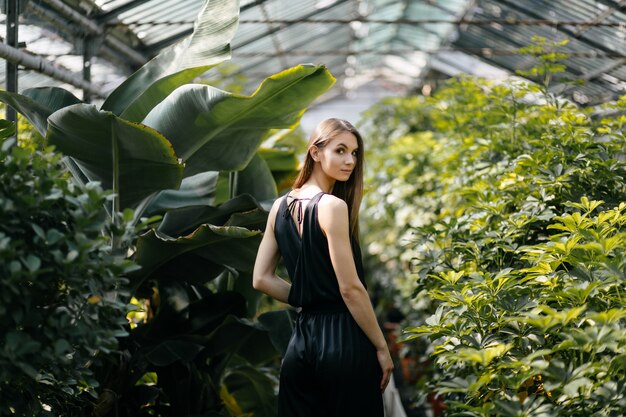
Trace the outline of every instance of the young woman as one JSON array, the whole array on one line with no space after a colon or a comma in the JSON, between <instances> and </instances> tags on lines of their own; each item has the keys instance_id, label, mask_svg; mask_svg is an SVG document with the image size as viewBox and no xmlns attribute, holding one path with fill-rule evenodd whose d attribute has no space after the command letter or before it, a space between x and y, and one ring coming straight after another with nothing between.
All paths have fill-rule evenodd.
<instances>
[{"instance_id":1,"label":"young woman","mask_svg":"<svg viewBox=\"0 0 626 417\"><path fill-rule=\"evenodd\" d=\"M279 391L278 417L383 417L382 393L389 381L393 367L391 357L365 288L363 269L358 240L358 214L363 188L363 143L360 134L348 121L328 118L319 124L310 137L304 165L290 192L275 202L270 212L265 233L257 255L253 277L254 288L293 306L301 307L281 368ZM282 255L292 284L275 275L276 264Z\"/></svg>"}]
</instances>

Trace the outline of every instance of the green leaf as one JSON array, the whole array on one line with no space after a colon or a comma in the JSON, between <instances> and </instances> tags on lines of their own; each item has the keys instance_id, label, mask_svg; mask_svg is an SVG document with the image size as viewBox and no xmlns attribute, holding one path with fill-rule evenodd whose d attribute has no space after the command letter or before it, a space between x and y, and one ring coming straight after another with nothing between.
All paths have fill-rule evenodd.
<instances>
[{"instance_id":1,"label":"green leaf","mask_svg":"<svg viewBox=\"0 0 626 417\"><path fill-rule=\"evenodd\" d=\"M179 340L167 340L157 345L146 352L145 357L150 363L161 367L169 365L177 361L186 362L192 361L199 352L203 350L203 346L195 343Z\"/></svg>"},{"instance_id":2,"label":"green leaf","mask_svg":"<svg viewBox=\"0 0 626 417\"><path fill-rule=\"evenodd\" d=\"M138 122L142 120L149 111L178 87L191 81L212 67L230 58L230 43L237 29L239 14L239 0L206 0L194 25L194 30L192 34L178 43L166 49L136 72L111 93L102 106L102 110L109 110L125 119Z\"/></svg>"},{"instance_id":3,"label":"green leaf","mask_svg":"<svg viewBox=\"0 0 626 417\"><path fill-rule=\"evenodd\" d=\"M59 355L64 354L71 351L72 347L69 342L65 339L59 339L54 342L54 349L56 354Z\"/></svg>"},{"instance_id":4,"label":"green leaf","mask_svg":"<svg viewBox=\"0 0 626 417\"><path fill-rule=\"evenodd\" d=\"M100 181L104 189L113 189L119 196L121 208L131 207L157 191L178 188L182 179L183 165L179 161L170 144L160 133L146 126L121 119L108 112L100 112L93 106L85 104L77 104L57 111L49 119L48 142L65 154L71 156L90 181Z\"/></svg>"},{"instance_id":5,"label":"green leaf","mask_svg":"<svg viewBox=\"0 0 626 417\"><path fill-rule=\"evenodd\" d=\"M188 252L180 255L170 260L156 269L152 274L158 278L160 282L170 279L176 281L180 280L183 276L185 282L194 285L204 285L218 277L225 269L224 265L215 263L192 252Z\"/></svg>"},{"instance_id":6,"label":"green leaf","mask_svg":"<svg viewBox=\"0 0 626 417\"><path fill-rule=\"evenodd\" d=\"M247 317L256 317L259 302L263 295L262 293L254 288L252 284L252 273L248 272L238 272L234 283L233 290L241 294L246 299L247 311Z\"/></svg>"},{"instance_id":7,"label":"green leaf","mask_svg":"<svg viewBox=\"0 0 626 417\"><path fill-rule=\"evenodd\" d=\"M14 135L16 130L16 126L14 122L10 122L6 120L2 119L0 119L0 139L5 139ZM2 150L5 151L4 144L3 145ZM2 93L1 91L0 94Z\"/></svg>"},{"instance_id":8,"label":"green leaf","mask_svg":"<svg viewBox=\"0 0 626 417\"><path fill-rule=\"evenodd\" d=\"M264 160L269 168L272 172L279 171L294 171L298 169L299 162L294 150L289 150L260 147L257 154Z\"/></svg>"},{"instance_id":9,"label":"green leaf","mask_svg":"<svg viewBox=\"0 0 626 417\"><path fill-rule=\"evenodd\" d=\"M271 172L266 162L257 153L244 170L240 172L237 177L237 194L248 194L252 196L258 201L273 199L277 198L277 189Z\"/></svg>"},{"instance_id":10,"label":"green leaf","mask_svg":"<svg viewBox=\"0 0 626 417\"><path fill-rule=\"evenodd\" d=\"M265 313L259 316L258 320L269 332L271 340L277 351L284 355L293 331L295 318L295 312L291 310L280 310Z\"/></svg>"},{"instance_id":11,"label":"green leaf","mask_svg":"<svg viewBox=\"0 0 626 417\"><path fill-rule=\"evenodd\" d=\"M215 197L215 189L218 177L218 172L205 172L189 177L183 179L179 189L175 190L165 190L160 192L145 210L144 214L148 216L174 209L197 206L207 206L213 204Z\"/></svg>"},{"instance_id":12,"label":"green leaf","mask_svg":"<svg viewBox=\"0 0 626 417\"><path fill-rule=\"evenodd\" d=\"M26 89L21 94L13 93L6 91L0 91L0 100L13 108L18 112L25 116L28 121L33 125L42 136L45 136L48 128L48 117L58 110L78 103L82 103L82 101L66 90L56 87L45 87L41 88Z\"/></svg>"},{"instance_id":13,"label":"green leaf","mask_svg":"<svg viewBox=\"0 0 626 417\"><path fill-rule=\"evenodd\" d=\"M486 366L490 364L493 360L504 355L512 348L512 344L498 344L482 349L466 348L462 348L455 352L450 354L455 356L454 360L471 362Z\"/></svg>"},{"instance_id":14,"label":"green leaf","mask_svg":"<svg viewBox=\"0 0 626 417\"><path fill-rule=\"evenodd\" d=\"M243 194L236 197L216 207L202 207L198 206L184 207L174 210L170 210L165 216L158 229L158 231L170 236L180 236L186 233L190 233L199 226L206 223L220 226L225 225L246 227L250 229L263 229L267 218L267 214L251 196Z\"/></svg>"},{"instance_id":15,"label":"green leaf","mask_svg":"<svg viewBox=\"0 0 626 417\"><path fill-rule=\"evenodd\" d=\"M145 124L164 134L171 142L178 155L186 162L185 177L204 171L234 171L244 169L252 158L268 130L274 128L291 128L297 123L308 106L320 95L333 85L335 80L323 66L310 66L300 65L272 76L265 80L252 96L231 95L208 85L187 85L179 88L154 108L144 120Z\"/></svg>"},{"instance_id":16,"label":"green leaf","mask_svg":"<svg viewBox=\"0 0 626 417\"><path fill-rule=\"evenodd\" d=\"M41 262L40 258L32 254L28 254L24 262L25 265L31 273L33 273L37 271L41 266Z\"/></svg>"},{"instance_id":17,"label":"green leaf","mask_svg":"<svg viewBox=\"0 0 626 417\"><path fill-rule=\"evenodd\" d=\"M254 256L258 247L258 238L261 232L253 232L241 227L207 225L201 226L191 234L177 239L166 235L156 230L152 230L140 236L137 242L136 262L143 267L133 275L139 279L139 284L144 280L150 277L154 270L165 263L185 253L193 252L217 264L248 268L254 263Z\"/></svg>"},{"instance_id":18,"label":"green leaf","mask_svg":"<svg viewBox=\"0 0 626 417\"><path fill-rule=\"evenodd\" d=\"M239 367L228 372L224 380L224 384L228 387L228 391L234 396L239 406L245 413L249 412L254 413L254 417L274 417L276 414L276 397L274 394L274 383L270 378L253 367L246 366L244 367Z\"/></svg>"},{"instance_id":19,"label":"green leaf","mask_svg":"<svg viewBox=\"0 0 626 417\"><path fill-rule=\"evenodd\" d=\"M208 337L207 342L210 355L215 356L225 353L236 354L252 364L256 365L263 364L278 357L278 352L272 344L268 332L264 329L255 325L248 320L238 318L233 316L228 316L223 323L212 332Z\"/></svg>"},{"instance_id":20,"label":"green leaf","mask_svg":"<svg viewBox=\"0 0 626 417\"><path fill-rule=\"evenodd\" d=\"M227 320L229 316L245 316L245 301L241 295L235 292L212 293L205 289L193 289L184 283L172 282L159 283L159 293L163 297L157 315L147 323L136 328L131 334L131 338L151 350L166 339L185 341L204 346L208 350L202 354L215 350L212 344L216 341L210 339L210 335ZM201 298L190 301L189 296L197 297L200 292Z\"/></svg>"}]
</instances>

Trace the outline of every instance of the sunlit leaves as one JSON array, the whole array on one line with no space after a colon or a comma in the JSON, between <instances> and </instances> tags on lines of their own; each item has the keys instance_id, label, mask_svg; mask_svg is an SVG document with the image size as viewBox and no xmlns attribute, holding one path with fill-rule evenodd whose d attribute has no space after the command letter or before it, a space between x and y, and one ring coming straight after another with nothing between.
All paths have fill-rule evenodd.
<instances>
[{"instance_id":1,"label":"sunlit leaves","mask_svg":"<svg viewBox=\"0 0 626 417\"><path fill-rule=\"evenodd\" d=\"M614 394L626 376L626 202L626 165L622 156L625 139L620 115L626 110L626 97L607 107L619 116L597 121L589 113L548 90L552 75L562 70L559 49L565 44L536 39L534 45L523 52L536 56L539 66L529 75L542 82L535 85L513 80L499 83L462 77L450 80L431 97L383 102L370 112L375 152L368 161L374 170L366 214L370 253L386 267L379 275L394 282L412 302L402 304L411 326L405 329L404 340L411 341L410 348L431 351L436 373L425 377L431 389L445 395L449 416L562 416L621 415L626 407L626 397Z\"/></svg>"}]
</instances>

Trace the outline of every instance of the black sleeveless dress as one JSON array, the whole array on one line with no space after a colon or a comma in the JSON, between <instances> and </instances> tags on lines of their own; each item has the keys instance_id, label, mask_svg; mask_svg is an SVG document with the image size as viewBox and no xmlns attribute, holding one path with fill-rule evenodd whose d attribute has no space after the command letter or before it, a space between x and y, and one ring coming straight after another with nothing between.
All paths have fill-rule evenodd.
<instances>
[{"instance_id":1,"label":"black sleeveless dress","mask_svg":"<svg viewBox=\"0 0 626 417\"><path fill-rule=\"evenodd\" d=\"M325 193L320 193L313 197L303 210L301 200L286 196L280 204L275 223L275 236L292 283L288 299L289 305L303 307L296 320L294 331L281 366L278 408L278 417L383 417L383 405L380 387L382 372L376 356L375 348L349 312L341 296L337 279L330 257L327 239L318 223L317 204ZM358 275L363 284L363 268L360 250L356 241L352 238L352 252ZM298 226L291 214L297 210L297 221L301 222L302 238L298 232Z\"/></svg>"}]
</instances>

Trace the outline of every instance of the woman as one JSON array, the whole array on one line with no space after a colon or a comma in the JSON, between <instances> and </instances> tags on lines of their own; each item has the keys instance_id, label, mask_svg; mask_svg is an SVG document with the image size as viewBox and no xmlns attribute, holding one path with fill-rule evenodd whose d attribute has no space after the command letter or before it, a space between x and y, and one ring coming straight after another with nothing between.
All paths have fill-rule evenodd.
<instances>
[{"instance_id":1,"label":"woman","mask_svg":"<svg viewBox=\"0 0 626 417\"><path fill-rule=\"evenodd\" d=\"M302 308L297 318L294 331L281 366L278 417L383 417L382 393L389 381L393 365L384 337L376 319L363 279L363 269L358 241L358 214L363 188L363 145L361 136L349 122L337 119L327 119L320 123L311 135L303 168L288 195L275 201L270 212L265 233L258 252L254 269L253 284L255 288L283 302ZM276 264L282 254L291 280L291 284L275 275Z\"/></svg>"}]
</instances>

